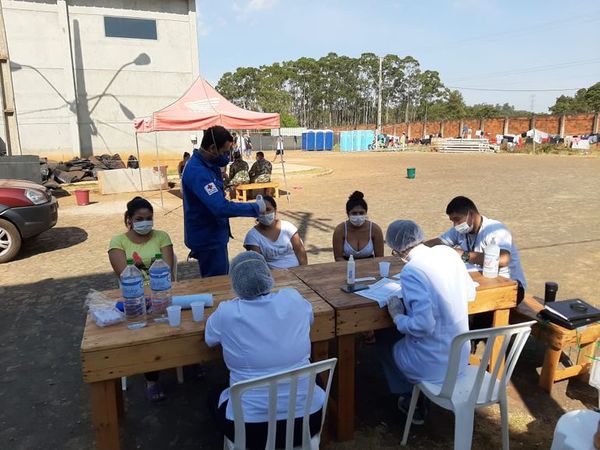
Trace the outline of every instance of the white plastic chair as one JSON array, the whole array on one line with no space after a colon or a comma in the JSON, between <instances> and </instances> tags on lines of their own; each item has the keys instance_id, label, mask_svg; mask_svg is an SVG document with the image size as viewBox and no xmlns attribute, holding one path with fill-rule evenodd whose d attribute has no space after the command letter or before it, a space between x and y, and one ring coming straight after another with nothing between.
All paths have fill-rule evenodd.
<instances>
[{"instance_id":1,"label":"white plastic chair","mask_svg":"<svg viewBox=\"0 0 600 450\"><path fill-rule=\"evenodd\" d=\"M225 436L224 440L224 450L246 450L245 424L242 403L242 394L247 391L259 387L269 387L268 427L268 432L265 450L275 450L277 412L277 383L290 382L289 394L288 413L286 421L286 450L319 450L321 432L325 419L330 389L337 358L327 360L316 362L303 367L262 377L236 383L229 390L230 400L233 410L235 432L234 443ZM316 383L316 375L327 371L327 383L325 393L325 400L323 405L321 427L319 431L314 437L310 436L309 422L310 410ZM302 424L302 446L293 448L294 434L294 428L298 383L300 378L308 378L308 388Z\"/></svg>"},{"instance_id":2,"label":"white plastic chair","mask_svg":"<svg viewBox=\"0 0 600 450\"><path fill-rule=\"evenodd\" d=\"M176 373L178 384L183 384L184 382L183 367L176 367ZM174 253L173 281L178 282L178 262L177 257ZM121 377L121 385L122 391L127 391L127 377ZM119 289L121 288L120 284L120 280L118 278Z\"/></svg>"},{"instance_id":3,"label":"white plastic chair","mask_svg":"<svg viewBox=\"0 0 600 450\"><path fill-rule=\"evenodd\" d=\"M401 445L406 445L414 412L420 392L424 393L432 402L445 409L453 411L455 416L454 450L466 450L471 448L475 408L498 403L501 409L503 450L508 450L509 442L507 386L517 361L531 331L534 321L509 326L470 331L455 337L452 342L448 368L443 385L422 382L414 386L409 410ZM465 342L469 342L474 339L487 339L485 349L479 366L468 365L463 376L458 377L461 352ZM504 338L499 352L493 364L494 369L491 374L486 370L491 359L493 346L497 339ZM502 365L509 343L513 339L512 346L504 364Z\"/></svg>"},{"instance_id":4,"label":"white plastic chair","mask_svg":"<svg viewBox=\"0 0 600 450\"><path fill-rule=\"evenodd\" d=\"M595 450L593 441L594 435L598 430L600 418L600 413L589 410L575 410L562 415L557 424L554 433L551 450Z\"/></svg>"}]
</instances>

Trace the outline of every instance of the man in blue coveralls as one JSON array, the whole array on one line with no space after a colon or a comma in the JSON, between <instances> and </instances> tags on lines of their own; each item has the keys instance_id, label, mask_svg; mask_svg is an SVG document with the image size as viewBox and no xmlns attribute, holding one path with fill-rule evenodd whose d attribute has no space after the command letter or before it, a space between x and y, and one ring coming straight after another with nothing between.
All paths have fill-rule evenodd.
<instances>
[{"instance_id":1,"label":"man in blue coveralls","mask_svg":"<svg viewBox=\"0 0 600 450\"><path fill-rule=\"evenodd\" d=\"M207 277L227 274L229 267L227 246L230 235L229 217L257 217L266 210L264 201L258 199L256 203L236 203L228 201L225 197L221 168L227 166L234 139L228 130L221 126L213 126L205 131L200 148L195 150L185 167L182 178L182 186L184 217L184 229L185 243L199 263L201 277Z\"/></svg>"}]
</instances>

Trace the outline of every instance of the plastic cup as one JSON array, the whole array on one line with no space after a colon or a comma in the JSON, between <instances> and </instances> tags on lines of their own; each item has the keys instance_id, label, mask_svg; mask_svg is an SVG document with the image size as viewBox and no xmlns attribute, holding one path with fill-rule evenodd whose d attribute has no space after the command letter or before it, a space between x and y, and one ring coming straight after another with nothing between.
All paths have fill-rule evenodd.
<instances>
[{"instance_id":1,"label":"plastic cup","mask_svg":"<svg viewBox=\"0 0 600 450\"><path fill-rule=\"evenodd\" d=\"M388 277L391 263L389 262L381 261L383 262L379 262L379 272L381 277Z\"/></svg>"},{"instance_id":2,"label":"plastic cup","mask_svg":"<svg viewBox=\"0 0 600 450\"><path fill-rule=\"evenodd\" d=\"M197 302L193 302L190 304L192 311L193 321L196 322L200 322L203 320L204 316L204 309L205 305L204 302L196 301Z\"/></svg>"},{"instance_id":3,"label":"plastic cup","mask_svg":"<svg viewBox=\"0 0 600 450\"><path fill-rule=\"evenodd\" d=\"M168 317L169 325L173 327L178 327L181 323L181 306L179 305L171 305L166 308Z\"/></svg>"}]
</instances>

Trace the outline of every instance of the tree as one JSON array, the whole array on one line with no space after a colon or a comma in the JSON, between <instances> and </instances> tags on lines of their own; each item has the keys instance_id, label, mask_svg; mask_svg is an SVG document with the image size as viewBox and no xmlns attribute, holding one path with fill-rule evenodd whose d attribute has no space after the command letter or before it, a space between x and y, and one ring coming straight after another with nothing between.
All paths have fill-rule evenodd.
<instances>
[{"instance_id":1,"label":"tree","mask_svg":"<svg viewBox=\"0 0 600 450\"><path fill-rule=\"evenodd\" d=\"M600 81L589 88L587 90L585 94L586 101L592 112L596 113L600 112Z\"/></svg>"},{"instance_id":2,"label":"tree","mask_svg":"<svg viewBox=\"0 0 600 450\"><path fill-rule=\"evenodd\" d=\"M557 98L555 104L548 109L554 114L578 114L594 112L600 112L600 81L587 89L583 88L578 90L573 97L562 95Z\"/></svg>"}]
</instances>

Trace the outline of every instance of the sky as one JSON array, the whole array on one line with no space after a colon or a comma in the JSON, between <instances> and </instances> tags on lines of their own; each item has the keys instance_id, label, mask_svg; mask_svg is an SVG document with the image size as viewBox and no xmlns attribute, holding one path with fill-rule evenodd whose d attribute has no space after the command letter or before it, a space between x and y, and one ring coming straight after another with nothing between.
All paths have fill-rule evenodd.
<instances>
[{"instance_id":1,"label":"sky","mask_svg":"<svg viewBox=\"0 0 600 450\"><path fill-rule=\"evenodd\" d=\"M588 87L600 80L600 0L300 0L196 0L198 15L198 31L201 74L214 85L222 75L239 67L254 67L306 57L319 58L330 52L355 57L363 53L410 55L419 61L422 69L437 70L445 86L459 88L467 103L509 103L520 109L545 113L559 95L573 95L577 88Z\"/></svg>"}]
</instances>

